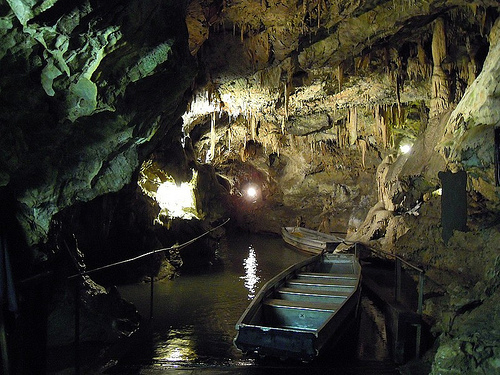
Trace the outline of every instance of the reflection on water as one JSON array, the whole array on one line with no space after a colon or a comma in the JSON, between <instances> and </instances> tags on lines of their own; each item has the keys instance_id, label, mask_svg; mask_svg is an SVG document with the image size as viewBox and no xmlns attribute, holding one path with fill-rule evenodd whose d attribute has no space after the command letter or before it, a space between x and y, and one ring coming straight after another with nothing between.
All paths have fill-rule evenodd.
<instances>
[{"instance_id":1,"label":"reflection on water","mask_svg":"<svg viewBox=\"0 0 500 375\"><path fill-rule=\"evenodd\" d=\"M245 275L239 278L244 280L244 285L248 290L248 300L254 299L256 291L256 287L261 278L257 275L258 269L258 264L256 255L255 250L251 244L249 247L249 254L247 258L245 258L243 262L245 271Z\"/></svg>"},{"instance_id":2,"label":"reflection on water","mask_svg":"<svg viewBox=\"0 0 500 375\"><path fill-rule=\"evenodd\" d=\"M367 360L374 359L379 361L390 360L390 354L388 348L388 343L387 332L385 322L385 318L381 310L370 300L366 298L362 298L361 303L361 333L363 337L363 340L359 340L358 347L358 358Z\"/></svg>"},{"instance_id":3,"label":"reflection on water","mask_svg":"<svg viewBox=\"0 0 500 375\"><path fill-rule=\"evenodd\" d=\"M195 361L197 357L196 351L192 339L194 327L188 327L182 330L171 330L166 337L155 344L153 361L160 363L171 363Z\"/></svg>"},{"instance_id":4,"label":"reflection on water","mask_svg":"<svg viewBox=\"0 0 500 375\"><path fill-rule=\"evenodd\" d=\"M238 234L238 236L228 237L222 245L223 268L202 270L197 274L185 274L172 280L163 280L154 284L154 318L149 322L145 318L145 326L142 330L143 340L130 351L108 374L131 374L130 369L138 369L140 374L150 374L156 369L164 370L182 368L225 368L225 374L277 374L276 369L286 370L291 375L290 368L297 368L301 375L305 369L280 362L263 365L258 361L246 357L232 344L236 333L235 324L248 306L249 298L253 298L262 285L284 269L310 256L286 246L280 237L245 234ZM149 316L150 284L136 284L118 287L124 298L134 303L140 313L144 316ZM363 360L373 361L385 356L385 330L383 334L374 333L382 339L368 339L357 345ZM370 323L371 318L383 323L376 310L372 309L365 317L369 321L361 326L361 336L366 337L366 331L386 329L375 323ZM340 368L338 363L332 365L331 358L308 365L307 372L325 374L325 368ZM331 357L340 357L341 366L352 366L341 373L352 374L353 365L340 354ZM380 343L384 348L373 348L374 344L378 347Z\"/></svg>"}]
</instances>

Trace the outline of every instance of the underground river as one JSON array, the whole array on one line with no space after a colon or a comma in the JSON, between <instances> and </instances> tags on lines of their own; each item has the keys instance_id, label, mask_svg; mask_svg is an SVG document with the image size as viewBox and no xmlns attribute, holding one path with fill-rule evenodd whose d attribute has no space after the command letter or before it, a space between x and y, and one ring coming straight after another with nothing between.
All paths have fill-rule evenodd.
<instances>
[{"instance_id":1,"label":"underground river","mask_svg":"<svg viewBox=\"0 0 500 375\"><path fill-rule=\"evenodd\" d=\"M284 244L280 237L238 233L228 235L221 244L221 266L184 273L178 279L158 281L154 286L153 320L149 321L150 311L150 285L146 283L120 286L119 290L123 298L135 304L143 319L143 332L118 363L107 370L107 374L134 374L189 373L259 374L294 373L323 374L329 373L350 374L398 374L390 359L383 315L374 303L365 295L362 299L362 312L358 340L332 349L331 354L307 364L276 360L257 360L244 357L234 346L232 342L236 333L235 324L255 294L265 282L287 267L309 256Z\"/></svg>"}]
</instances>

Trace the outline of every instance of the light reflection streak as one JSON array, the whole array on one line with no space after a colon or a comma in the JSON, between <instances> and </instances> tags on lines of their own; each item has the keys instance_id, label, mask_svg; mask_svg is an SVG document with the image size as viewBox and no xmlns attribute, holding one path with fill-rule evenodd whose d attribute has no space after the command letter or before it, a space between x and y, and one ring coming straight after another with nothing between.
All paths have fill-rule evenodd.
<instances>
[{"instance_id":1,"label":"light reflection streak","mask_svg":"<svg viewBox=\"0 0 500 375\"><path fill-rule=\"evenodd\" d=\"M156 345L155 350L154 360L163 365L182 362L193 362L197 357L195 348L195 344L192 339L193 331L193 327L189 327L184 330L171 330L165 340Z\"/></svg>"},{"instance_id":2,"label":"light reflection streak","mask_svg":"<svg viewBox=\"0 0 500 375\"><path fill-rule=\"evenodd\" d=\"M253 299L255 295L257 285L261 278L257 275L258 269L258 264L256 255L255 250L251 244L249 247L249 254L247 258L243 262L245 270L245 275L239 278L244 280L244 286L249 290L248 297L249 299Z\"/></svg>"}]
</instances>

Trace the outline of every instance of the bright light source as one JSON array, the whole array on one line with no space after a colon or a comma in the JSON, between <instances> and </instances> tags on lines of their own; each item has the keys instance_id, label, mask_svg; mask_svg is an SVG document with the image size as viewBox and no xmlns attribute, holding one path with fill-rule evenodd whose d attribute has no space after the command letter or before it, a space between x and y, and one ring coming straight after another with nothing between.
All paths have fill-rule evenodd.
<instances>
[{"instance_id":1,"label":"bright light source","mask_svg":"<svg viewBox=\"0 0 500 375\"><path fill-rule=\"evenodd\" d=\"M252 184L249 184L243 188L244 195L247 200L254 202L256 202L259 197L260 193L260 189L256 185Z\"/></svg>"},{"instance_id":2,"label":"bright light source","mask_svg":"<svg viewBox=\"0 0 500 375\"><path fill-rule=\"evenodd\" d=\"M402 144L401 143L400 148L401 153L406 154L410 152L412 147L410 144Z\"/></svg>"},{"instance_id":3,"label":"bright light source","mask_svg":"<svg viewBox=\"0 0 500 375\"><path fill-rule=\"evenodd\" d=\"M156 192L156 200L163 211L167 211L169 217L177 217L185 219L191 219L196 217L196 202L194 192L194 185L193 181L196 181L196 173L191 182L184 182L179 185L172 181L167 181L160 184Z\"/></svg>"},{"instance_id":4,"label":"bright light source","mask_svg":"<svg viewBox=\"0 0 500 375\"><path fill-rule=\"evenodd\" d=\"M253 198L255 198L257 195L257 189L256 191L255 187L249 187L246 192L248 196L248 197Z\"/></svg>"}]
</instances>

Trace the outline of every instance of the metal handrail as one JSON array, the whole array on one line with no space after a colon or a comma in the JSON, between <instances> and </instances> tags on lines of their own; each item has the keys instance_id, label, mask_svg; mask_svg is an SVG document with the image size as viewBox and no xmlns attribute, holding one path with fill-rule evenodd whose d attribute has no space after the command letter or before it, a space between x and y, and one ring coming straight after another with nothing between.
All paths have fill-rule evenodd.
<instances>
[{"instance_id":1,"label":"metal handrail","mask_svg":"<svg viewBox=\"0 0 500 375\"><path fill-rule=\"evenodd\" d=\"M170 247L158 249L145 253L135 257L124 260L86 271L81 269L76 259L70 250L68 244L64 241L65 246L68 251L78 273L67 277L67 280L75 279L79 277L81 278L92 273L141 259L156 254L174 249L179 250L195 242L210 233L221 227L230 221L230 219L226 219L223 223L186 242L179 245L174 245ZM81 370L80 355L80 286L78 282L75 285L75 322L74 326L75 332L75 338L74 342L75 348L75 374L79 375ZM154 277L152 274L150 283L151 287L150 294L150 321L153 317L153 307L154 303L153 296Z\"/></svg>"},{"instance_id":2,"label":"metal handrail","mask_svg":"<svg viewBox=\"0 0 500 375\"><path fill-rule=\"evenodd\" d=\"M401 300L401 286L402 282L401 275L401 263L418 272L419 276L418 287L418 293L417 310L416 312L422 320L423 307L424 279L425 271L421 268L411 263L399 255L382 250L374 248L362 242L354 241L347 241L345 240L341 242L347 245L354 245L356 254L358 251L357 246L361 245L372 253L378 253L395 259L395 273L396 279L394 296L397 303ZM420 350L422 330L422 323L416 325L416 358L420 357Z\"/></svg>"},{"instance_id":3,"label":"metal handrail","mask_svg":"<svg viewBox=\"0 0 500 375\"><path fill-rule=\"evenodd\" d=\"M72 279L77 277L91 274L102 270L120 265L138 260L142 258L146 257L163 252L171 250L179 250L195 242L206 235L212 232L226 224L231 219L226 219L223 223L217 226L190 240L179 245L174 245L169 247L158 249L142 254L138 256L120 261L103 266L90 270L86 271L82 271L76 274L67 277L67 279Z\"/></svg>"}]
</instances>

